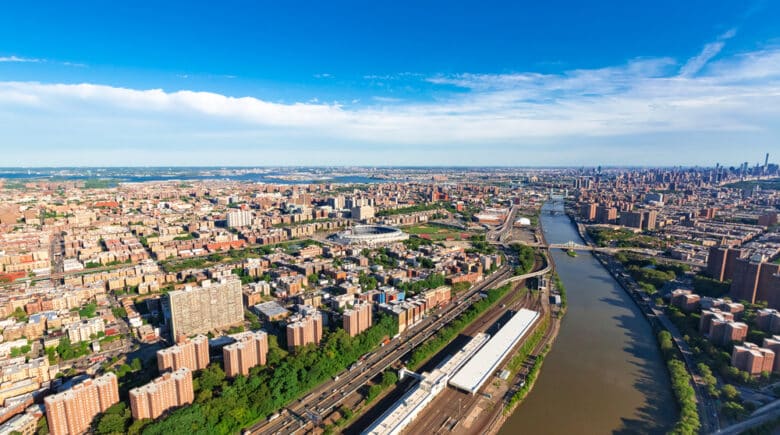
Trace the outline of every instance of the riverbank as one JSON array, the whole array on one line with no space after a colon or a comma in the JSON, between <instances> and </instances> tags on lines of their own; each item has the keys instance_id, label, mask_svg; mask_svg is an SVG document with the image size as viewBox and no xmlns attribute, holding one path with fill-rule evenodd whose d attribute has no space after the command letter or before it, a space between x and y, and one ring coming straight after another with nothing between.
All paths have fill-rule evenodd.
<instances>
[{"instance_id":1,"label":"riverbank","mask_svg":"<svg viewBox=\"0 0 780 435\"><path fill-rule=\"evenodd\" d=\"M622 265L607 254L593 251L593 255L632 300L652 329L656 337L662 330L674 337L675 351L681 357L675 359L686 371L688 376L690 389L695 396L694 402L700 409L700 414L704 411L703 430L707 431L718 427L717 420L711 422L709 413L704 408L712 408L707 402L708 398L704 396L696 381L696 375L681 343L684 339L679 336L679 332L667 327L661 318L663 314L656 311L654 303L646 293L640 291L636 285L631 285L632 278L625 272ZM689 408L690 397L680 393L681 389L678 385L680 381L678 372L672 373L671 359L667 364L667 373L671 385L677 399L678 411L678 421L676 429L682 424L688 427L695 427L697 431L701 423L697 417L695 423L690 423L691 417L682 415L683 412ZM567 213L570 220L576 227L583 241L590 246L595 246L594 242L588 237L584 226L576 221L573 216Z\"/></svg>"},{"instance_id":2,"label":"riverbank","mask_svg":"<svg viewBox=\"0 0 780 435\"><path fill-rule=\"evenodd\" d=\"M652 330L628 295L598 261L586 253L581 253L575 258L568 256L563 250L551 249L550 253L561 282L565 283L568 309L555 338L554 345L544 357L543 365L529 393L503 422L498 434L540 433L665 433L673 427L677 412L673 395L668 383L665 364L655 342ZM545 205L542 217L545 239L551 244L562 244L580 239L577 229L563 213L561 201L554 200Z\"/></svg>"},{"instance_id":3,"label":"riverbank","mask_svg":"<svg viewBox=\"0 0 780 435\"><path fill-rule=\"evenodd\" d=\"M532 355L537 352L537 355L530 370L526 373L523 386L513 395L509 398L509 402L505 404L503 408L496 411L484 434L489 435L497 435L501 429L512 414L524 401L531 392L536 384L538 377L543 367L545 358L554 343L560 329L560 319L557 320L551 321L548 328L545 332L546 336L536 345ZM517 385L518 380L516 375L513 383ZM512 401L519 393L519 399Z\"/></svg>"}]
</instances>

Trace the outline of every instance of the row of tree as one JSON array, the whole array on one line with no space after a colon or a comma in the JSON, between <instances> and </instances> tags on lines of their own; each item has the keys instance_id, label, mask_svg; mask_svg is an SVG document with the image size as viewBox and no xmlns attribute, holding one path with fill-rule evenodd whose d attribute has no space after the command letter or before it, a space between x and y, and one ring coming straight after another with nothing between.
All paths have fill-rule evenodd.
<instances>
[{"instance_id":1,"label":"row of tree","mask_svg":"<svg viewBox=\"0 0 780 435\"><path fill-rule=\"evenodd\" d=\"M103 425L104 430L100 430L102 419L97 423L98 433L128 432L132 425L133 431L151 435L177 433L206 434L228 434L235 433L277 411L291 401L303 395L316 386L344 370L361 356L375 348L385 336L393 336L398 330L397 322L391 316L378 314L375 325L356 337L350 337L342 328L326 334L320 346L311 345L300 348L296 353L288 353L278 347L276 340L269 340L268 365L251 369L249 377L239 376L232 380L228 380L219 364L212 364L206 369L196 374L194 385L196 399L194 404L175 410L165 418L153 422L135 423L116 417L125 415L124 411L108 414L113 421L121 420L122 424Z\"/></svg>"},{"instance_id":2,"label":"row of tree","mask_svg":"<svg viewBox=\"0 0 780 435\"><path fill-rule=\"evenodd\" d=\"M696 403L695 392L691 384L690 376L683 362L677 357L670 332L664 330L658 333L657 337L660 348L667 361L667 366L670 376L673 391L678 403L680 410L680 417L671 433L678 434L697 434L701 426Z\"/></svg>"}]
</instances>

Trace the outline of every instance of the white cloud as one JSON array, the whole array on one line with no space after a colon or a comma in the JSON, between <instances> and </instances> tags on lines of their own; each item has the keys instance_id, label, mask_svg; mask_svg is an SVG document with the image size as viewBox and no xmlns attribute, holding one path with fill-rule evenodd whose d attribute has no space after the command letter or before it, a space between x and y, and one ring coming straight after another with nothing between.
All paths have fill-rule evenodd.
<instances>
[{"instance_id":1,"label":"white cloud","mask_svg":"<svg viewBox=\"0 0 780 435\"><path fill-rule=\"evenodd\" d=\"M691 58L681 67L679 74L684 77L691 77L697 73L713 58L719 53L725 45L726 41L734 37L737 31L736 28L732 28L720 35L716 41L706 44L702 50L698 55Z\"/></svg>"},{"instance_id":2,"label":"white cloud","mask_svg":"<svg viewBox=\"0 0 780 435\"><path fill-rule=\"evenodd\" d=\"M38 63L43 61L41 59L29 58L18 57L13 55L11 56L0 56L0 63L6 62L9 63Z\"/></svg>"},{"instance_id":3,"label":"white cloud","mask_svg":"<svg viewBox=\"0 0 780 435\"><path fill-rule=\"evenodd\" d=\"M455 147L511 147L518 148L585 140L609 142L619 139L627 143L652 135L667 135L694 146L705 146L705 142L690 142L695 134L736 134L752 140L780 134L776 120L780 118L780 49L766 49L712 62L694 75L677 75L678 64L670 58L640 59L607 68L574 70L556 74L521 73L513 74L461 74L428 78L430 83L460 87L459 92L449 92L443 85L433 101L393 100L384 95L358 107L313 100L286 105L253 97L232 97L210 92L188 91L167 92L161 89L142 90L91 84L49 84L33 82L0 82L0 128L7 132L1 150L17 142L75 144L122 143L139 147L160 142L184 148L189 141L221 148L225 141L266 150L280 148L294 154L308 144L355 144L355 151L373 143L378 150L393 146L426 146L432 149L451 149Z\"/></svg>"}]
</instances>

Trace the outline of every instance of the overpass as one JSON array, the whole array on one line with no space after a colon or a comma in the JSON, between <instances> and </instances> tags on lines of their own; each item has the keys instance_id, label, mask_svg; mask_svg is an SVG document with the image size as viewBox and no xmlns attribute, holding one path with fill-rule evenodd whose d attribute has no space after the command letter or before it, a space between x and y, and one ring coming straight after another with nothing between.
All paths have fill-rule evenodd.
<instances>
[{"instance_id":1,"label":"overpass","mask_svg":"<svg viewBox=\"0 0 780 435\"><path fill-rule=\"evenodd\" d=\"M557 249L579 251L593 251L598 252L613 253L626 250L641 251L646 254L648 250L637 248L622 248L600 247L596 247L582 244L571 241L564 243L552 243L548 244L542 243L525 243L525 245L536 248L545 249Z\"/></svg>"}]
</instances>

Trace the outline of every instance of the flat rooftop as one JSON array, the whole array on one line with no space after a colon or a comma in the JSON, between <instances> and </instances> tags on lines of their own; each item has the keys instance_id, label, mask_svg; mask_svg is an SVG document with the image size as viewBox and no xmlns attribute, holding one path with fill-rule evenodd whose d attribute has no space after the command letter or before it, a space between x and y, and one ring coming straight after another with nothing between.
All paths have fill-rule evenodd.
<instances>
[{"instance_id":1,"label":"flat rooftop","mask_svg":"<svg viewBox=\"0 0 780 435\"><path fill-rule=\"evenodd\" d=\"M466 391L472 394L476 393L479 389L497 368L502 360L511 352L514 347L526 334L539 316L538 312L526 309L521 309L464 365L449 381L450 386Z\"/></svg>"}]
</instances>

